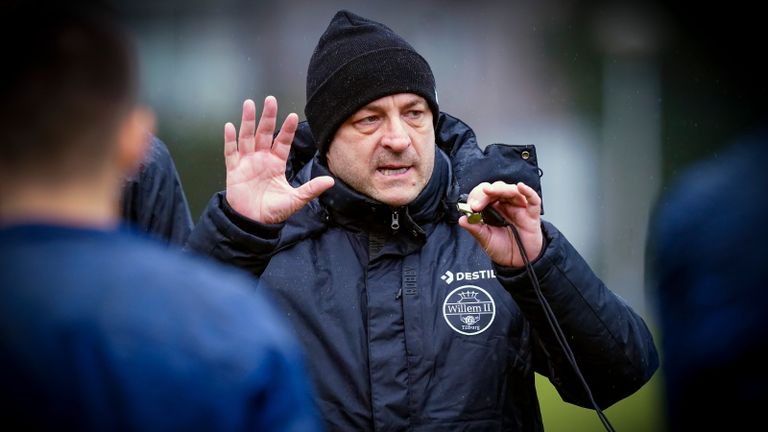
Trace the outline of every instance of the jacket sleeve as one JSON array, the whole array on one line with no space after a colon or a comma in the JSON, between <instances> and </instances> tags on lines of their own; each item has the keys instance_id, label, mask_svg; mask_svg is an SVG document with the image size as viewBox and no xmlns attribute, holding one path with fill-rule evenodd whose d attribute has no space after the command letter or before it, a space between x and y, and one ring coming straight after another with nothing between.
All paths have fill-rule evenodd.
<instances>
[{"instance_id":1,"label":"jacket sleeve","mask_svg":"<svg viewBox=\"0 0 768 432\"><path fill-rule=\"evenodd\" d=\"M156 137L152 136L149 151L138 172L135 176L128 178L124 184L122 192L122 213L123 219L140 230L169 243L180 246L184 244L192 229L192 220L187 200L179 178L178 173L169 151L164 143Z\"/></svg>"},{"instance_id":2,"label":"jacket sleeve","mask_svg":"<svg viewBox=\"0 0 768 432\"><path fill-rule=\"evenodd\" d=\"M212 197L198 222L187 241L186 248L247 270L257 276L261 275L278 246L280 234L284 224L262 224L244 217L240 215L228 205L224 192L219 192Z\"/></svg>"},{"instance_id":3,"label":"jacket sleeve","mask_svg":"<svg viewBox=\"0 0 768 432\"><path fill-rule=\"evenodd\" d=\"M619 297L607 288L573 247L553 225L544 222L542 226L546 239L546 250L533 264L543 295L549 304L568 342L583 376L590 388L595 401L601 408L605 408L638 390L653 374L658 367L658 355L651 335L642 318ZM548 377L565 401L588 408L592 407L586 392L556 339L527 273L522 270L496 266L497 277L513 297L532 325L536 370Z\"/></svg>"}]
</instances>

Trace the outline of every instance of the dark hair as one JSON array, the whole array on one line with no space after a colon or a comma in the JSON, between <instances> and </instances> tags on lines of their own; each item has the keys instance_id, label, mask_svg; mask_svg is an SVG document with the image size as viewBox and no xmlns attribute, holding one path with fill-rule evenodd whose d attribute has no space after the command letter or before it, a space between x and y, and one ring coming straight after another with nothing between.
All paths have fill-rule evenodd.
<instances>
[{"instance_id":1,"label":"dark hair","mask_svg":"<svg viewBox=\"0 0 768 432\"><path fill-rule=\"evenodd\" d=\"M135 53L128 39L119 27L115 16L106 5L93 2L21 2L3 3L0 30L0 43L5 61L0 70L0 170L9 175L43 175L51 179L81 173L108 153L119 121L135 103L137 80Z\"/></svg>"}]
</instances>

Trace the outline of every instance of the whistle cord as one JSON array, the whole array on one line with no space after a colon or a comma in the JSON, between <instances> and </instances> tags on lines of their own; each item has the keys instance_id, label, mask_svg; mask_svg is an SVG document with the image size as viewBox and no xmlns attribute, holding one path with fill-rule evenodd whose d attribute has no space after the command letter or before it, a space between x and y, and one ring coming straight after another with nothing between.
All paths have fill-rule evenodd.
<instances>
[{"instance_id":1,"label":"whistle cord","mask_svg":"<svg viewBox=\"0 0 768 432\"><path fill-rule=\"evenodd\" d=\"M607 418L594 399L590 388L583 376L578 366L574 355L560 326L552 309L541 291L538 279L531 264L521 240L518 230L513 224L508 223L504 224L510 228L526 268L526 272L530 279L538 299L543 309L548 322L554 333L556 338L568 361L571 365L575 373L582 385L593 407L606 430L610 432L616 432Z\"/></svg>"}]
</instances>

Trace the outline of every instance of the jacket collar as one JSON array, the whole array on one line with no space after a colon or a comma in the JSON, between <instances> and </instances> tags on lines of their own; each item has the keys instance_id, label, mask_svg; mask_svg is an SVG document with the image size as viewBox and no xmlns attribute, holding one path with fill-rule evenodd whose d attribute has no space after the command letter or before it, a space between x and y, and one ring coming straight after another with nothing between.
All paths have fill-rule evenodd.
<instances>
[{"instance_id":1,"label":"jacket collar","mask_svg":"<svg viewBox=\"0 0 768 432\"><path fill-rule=\"evenodd\" d=\"M481 149L471 128L460 120L445 113L440 113L438 124L435 131L437 146L434 171L429 183L415 201L404 209L405 215L398 213L401 233L413 226L409 232L428 230L431 224L441 218L448 222L455 222L459 216L455 204L460 194L466 194L480 182L501 180L510 183L522 181L535 189L541 197L540 181L541 171L538 167L534 145L522 145L512 146L491 144ZM336 185L289 220L305 237L325 228L327 222L337 223L363 231L376 227L391 232L392 209L355 191L337 180ZM297 130L286 165L286 177L296 186L307 182L310 178L320 175L329 175L327 168L319 163L312 134L306 122L301 122ZM315 227L319 220L321 226L307 230L307 226Z\"/></svg>"},{"instance_id":2,"label":"jacket collar","mask_svg":"<svg viewBox=\"0 0 768 432\"><path fill-rule=\"evenodd\" d=\"M447 206L445 198L451 182L449 158L436 146L435 164L431 178L413 202L403 207L393 208L372 198L362 194L331 174L326 166L320 163L316 156L312 162L311 177L329 175L334 177L336 185L321 195L320 202L327 211L331 222L359 231L374 231L384 233L406 232L412 236L419 237L424 234L423 225L438 220L445 214Z\"/></svg>"}]
</instances>

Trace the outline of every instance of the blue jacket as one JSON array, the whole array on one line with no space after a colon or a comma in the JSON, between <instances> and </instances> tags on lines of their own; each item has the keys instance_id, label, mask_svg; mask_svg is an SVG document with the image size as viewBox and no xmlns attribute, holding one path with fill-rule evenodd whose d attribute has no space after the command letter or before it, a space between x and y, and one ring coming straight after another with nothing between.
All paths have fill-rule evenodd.
<instances>
[{"instance_id":1,"label":"blue jacket","mask_svg":"<svg viewBox=\"0 0 768 432\"><path fill-rule=\"evenodd\" d=\"M648 268L654 287L663 338L664 365L668 430L750 430L756 421L762 421L762 412L768 400L768 373L765 369L765 354L768 350L768 302L766 252L768 241L768 197L764 191L768 180L768 127L763 127L745 132L716 154L689 167L678 177L658 203L649 235Z\"/></svg>"},{"instance_id":2,"label":"blue jacket","mask_svg":"<svg viewBox=\"0 0 768 432\"><path fill-rule=\"evenodd\" d=\"M525 272L494 265L475 240L456 223L455 203L459 194L486 180L522 181L539 189L535 149L531 146L492 145L481 151L470 128L455 118L442 114L436 132L438 151L433 176L421 194L407 207L393 209L359 194L337 179L334 187L281 224L266 225L247 220L229 208L222 193L214 196L189 240L189 246L261 275L281 302L309 354L319 405L329 430L542 430L542 424L534 382L534 371L548 376L566 401L589 407L588 399L553 336ZM571 343L571 347L598 403L604 408L634 392L648 380L659 364L655 347L643 320L625 303L605 287L556 227L544 222L546 248L534 264L543 291ZM302 124L294 141L287 174L297 184L329 171L316 159L306 162L314 149L310 131ZM392 228L395 217L400 227Z\"/></svg>"},{"instance_id":3,"label":"blue jacket","mask_svg":"<svg viewBox=\"0 0 768 432\"><path fill-rule=\"evenodd\" d=\"M249 276L194 258L121 230L109 231L53 226L32 225L0 228L0 422L2 426L20 430L135 431L320 431L299 344L271 301Z\"/></svg>"}]
</instances>

